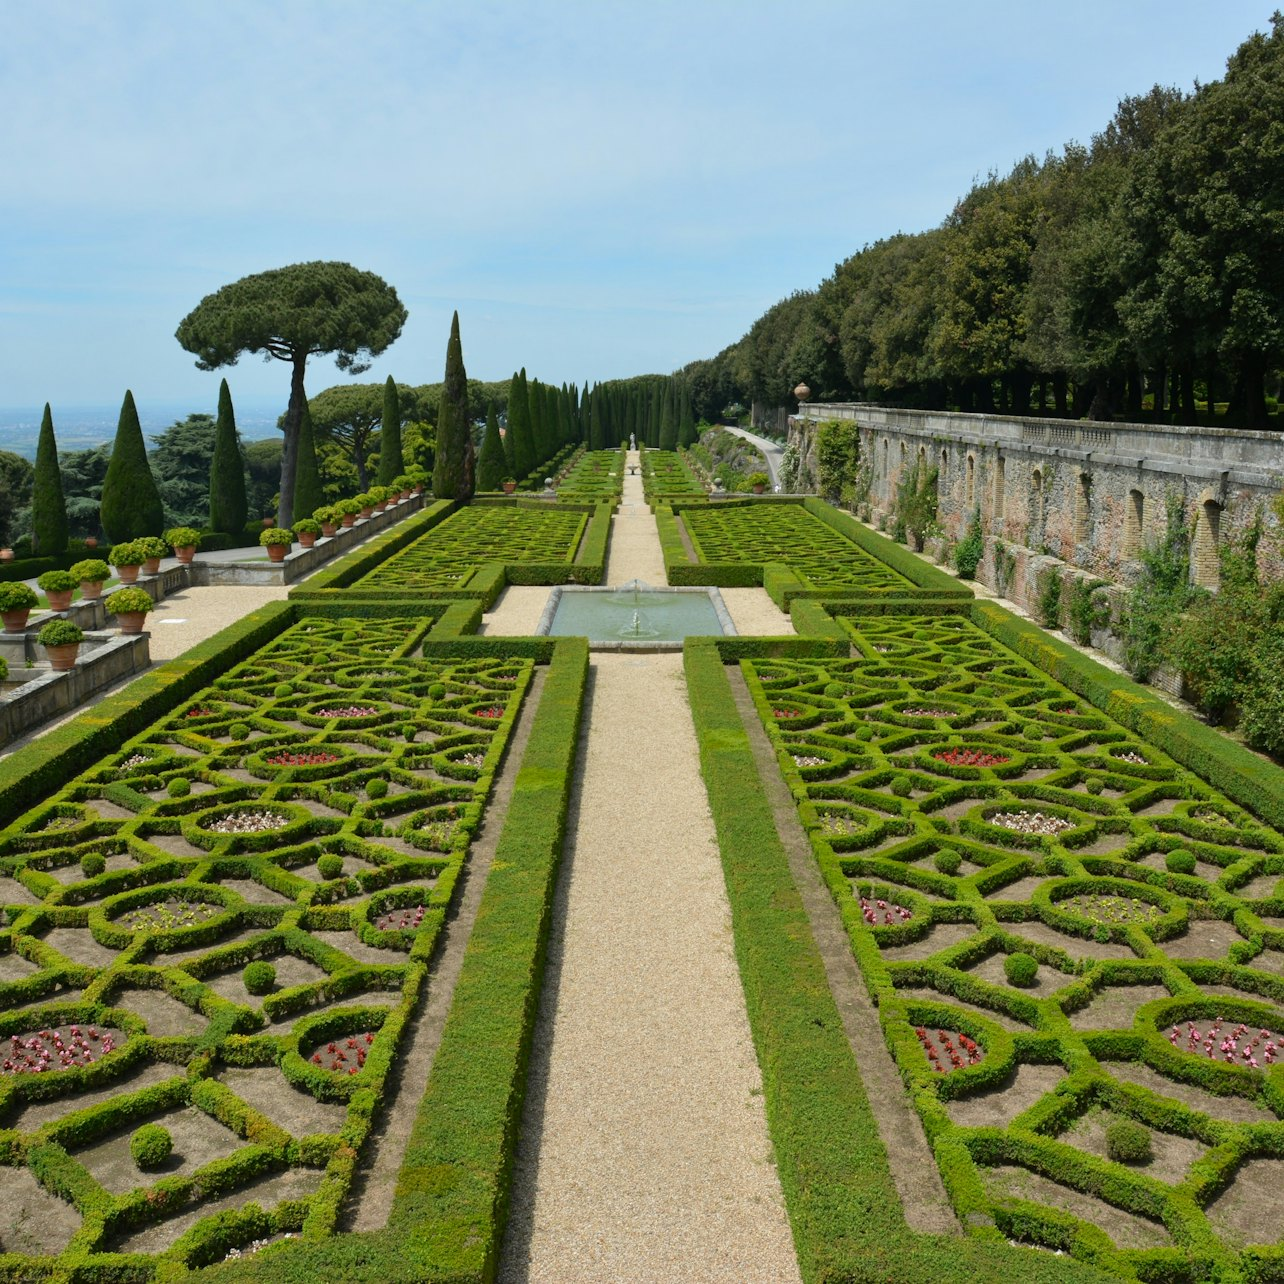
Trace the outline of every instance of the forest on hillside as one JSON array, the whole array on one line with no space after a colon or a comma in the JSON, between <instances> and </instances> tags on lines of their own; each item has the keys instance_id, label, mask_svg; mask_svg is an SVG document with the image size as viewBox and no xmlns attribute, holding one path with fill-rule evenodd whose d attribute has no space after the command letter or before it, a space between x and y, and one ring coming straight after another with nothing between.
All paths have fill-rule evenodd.
<instances>
[{"instance_id":1,"label":"forest on hillside","mask_svg":"<svg viewBox=\"0 0 1284 1284\"><path fill-rule=\"evenodd\" d=\"M1114 116L1087 145L1073 142L1039 160L1031 156L973 186L937 228L880 239L844 261L815 289L798 291L767 310L737 343L684 369L698 416L713 419L727 406L753 404L756 421L778 408L796 409L791 389L803 381L815 400L864 400L914 407L1114 419L1220 423L1254 429L1273 426L1284 350L1284 18L1276 12L1269 33L1252 35L1230 57L1224 78L1188 91L1160 86L1121 101Z\"/></svg>"}]
</instances>

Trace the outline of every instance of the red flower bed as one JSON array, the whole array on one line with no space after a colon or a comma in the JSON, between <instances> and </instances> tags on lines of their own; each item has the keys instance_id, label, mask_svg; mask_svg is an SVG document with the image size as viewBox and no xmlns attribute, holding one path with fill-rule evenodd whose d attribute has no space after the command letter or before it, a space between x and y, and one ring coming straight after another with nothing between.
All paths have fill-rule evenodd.
<instances>
[{"instance_id":1,"label":"red flower bed","mask_svg":"<svg viewBox=\"0 0 1284 1284\"><path fill-rule=\"evenodd\" d=\"M419 927L426 911L423 905L390 911L380 916L376 921L375 926L381 931L402 930L411 930Z\"/></svg>"},{"instance_id":2,"label":"red flower bed","mask_svg":"<svg viewBox=\"0 0 1284 1284\"><path fill-rule=\"evenodd\" d=\"M271 765L284 766L316 765L339 761L340 755L326 751L294 752L284 751L267 758L266 762Z\"/></svg>"},{"instance_id":3,"label":"red flower bed","mask_svg":"<svg viewBox=\"0 0 1284 1284\"><path fill-rule=\"evenodd\" d=\"M311 1063L327 1070L354 1075L364 1066L369 1047L374 1042L375 1036L374 1032L367 1031L336 1039L319 1047L310 1057Z\"/></svg>"},{"instance_id":4,"label":"red flower bed","mask_svg":"<svg viewBox=\"0 0 1284 1284\"><path fill-rule=\"evenodd\" d=\"M498 719L502 717L504 712L503 708L498 706L493 706L477 711L477 716L489 719Z\"/></svg>"},{"instance_id":5,"label":"red flower bed","mask_svg":"<svg viewBox=\"0 0 1284 1284\"><path fill-rule=\"evenodd\" d=\"M934 752L932 756L938 760L955 766L978 767L991 767L1009 762L1008 756L977 750L961 748L953 748Z\"/></svg>"},{"instance_id":6,"label":"red flower bed","mask_svg":"<svg viewBox=\"0 0 1284 1284\"><path fill-rule=\"evenodd\" d=\"M907 922L913 918L912 911L898 904L879 899L872 901L864 895L859 895L859 901L865 921L870 925L891 925L897 922Z\"/></svg>"},{"instance_id":7,"label":"red flower bed","mask_svg":"<svg viewBox=\"0 0 1284 1284\"><path fill-rule=\"evenodd\" d=\"M979 1063L983 1058L984 1052L970 1037L961 1033L939 1029L935 1031L935 1042L932 1033L923 1027L917 1027L915 1033L929 1063L935 1071L942 1073Z\"/></svg>"}]
</instances>

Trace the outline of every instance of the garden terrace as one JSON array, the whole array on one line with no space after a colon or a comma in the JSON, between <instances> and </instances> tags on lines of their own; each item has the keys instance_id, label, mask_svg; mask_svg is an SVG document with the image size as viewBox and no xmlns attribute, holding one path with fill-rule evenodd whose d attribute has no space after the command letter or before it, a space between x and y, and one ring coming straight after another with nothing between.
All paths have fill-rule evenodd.
<instances>
[{"instance_id":1,"label":"garden terrace","mask_svg":"<svg viewBox=\"0 0 1284 1284\"><path fill-rule=\"evenodd\" d=\"M1269 1182L1284 1141L1284 930L1284 835L963 617L907 614L840 620L852 643L851 658L746 660L746 680L865 978L960 1219L991 1219L1007 1236L1062 1248L1126 1276L1204 1279L1224 1270L1246 1270L1278 1235L1284 1198ZM1117 1162L1105 1143L1110 1124L1122 1118L1142 1124L1154 1159ZM956 1067L923 1051L939 1030L975 1042L981 1055ZM1015 1091L1026 1071L1051 1064L1058 1072L1032 1095Z\"/></svg>"},{"instance_id":2,"label":"garden terrace","mask_svg":"<svg viewBox=\"0 0 1284 1284\"><path fill-rule=\"evenodd\" d=\"M0 1052L0 1136L12 1185L25 1170L24 1198L49 1204L49 1225L33 1228L33 1242L52 1268L105 1279L127 1262L128 1279L147 1279L158 1262L202 1265L254 1240L297 1233L332 1244L354 1178L365 1166L378 1105L398 1079L408 1031L434 982L438 942L535 669L530 658L502 653L421 654L437 614L429 602L419 618L339 618L276 607L173 671L151 696L148 728L80 771L72 770L88 729L72 725L35 751L38 801L0 831ZM144 1123L161 1123L174 1137L173 1159L145 1172L130 1156L129 1136ZM582 657L553 682L553 707L578 708ZM521 821L525 840L545 845L566 787L562 772L552 816ZM203 667L217 677L187 689L174 677ZM101 707L127 726L128 692ZM446 1109L461 1091L477 1096L457 1080L437 1093ZM545 736L551 746L569 744L565 729ZM424 1256L391 1246L389 1258ZM501 1132L505 1098L493 1102Z\"/></svg>"},{"instance_id":3,"label":"garden terrace","mask_svg":"<svg viewBox=\"0 0 1284 1284\"><path fill-rule=\"evenodd\" d=\"M580 454L564 477L555 484L560 501L585 502L600 502L618 499L621 493L626 463L626 452L622 449L612 450L586 451Z\"/></svg>"},{"instance_id":4,"label":"garden terrace","mask_svg":"<svg viewBox=\"0 0 1284 1284\"><path fill-rule=\"evenodd\" d=\"M656 450L646 450L640 454L645 498L653 507L656 503L701 502L708 498L704 485L679 452Z\"/></svg>"}]
</instances>

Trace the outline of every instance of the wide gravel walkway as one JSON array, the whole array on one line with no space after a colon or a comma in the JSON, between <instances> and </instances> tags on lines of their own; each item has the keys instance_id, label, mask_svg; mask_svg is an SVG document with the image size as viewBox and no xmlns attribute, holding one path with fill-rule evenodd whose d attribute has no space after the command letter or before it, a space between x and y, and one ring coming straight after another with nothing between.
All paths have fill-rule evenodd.
<instances>
[{"instance_id":1,"label":"wide gravel walkway","mask_svg":"<svg viewBox=\"0 0 1284 1284\"><path fill-rule=\"evenodd\" d=\"M591 661L590 701L538 1023L500 1277L504 1281L739 1281L796 1281L799 1276L763 1111L761 1082L744 1006L715 834L701 779L680 654L600 654ZM665 583L654 522L641 497L640 479L629 477L612 535L607 581Z\"/></svg>"}]
</instances>

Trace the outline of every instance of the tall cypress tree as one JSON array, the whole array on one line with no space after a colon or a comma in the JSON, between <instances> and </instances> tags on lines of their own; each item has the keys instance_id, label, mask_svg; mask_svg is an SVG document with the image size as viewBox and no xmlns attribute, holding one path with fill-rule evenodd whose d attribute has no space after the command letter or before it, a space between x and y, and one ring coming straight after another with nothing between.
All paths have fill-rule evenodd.
<instances>
[{"instance_id":1,"label":"tall cypress tree","mask_svg":"<svg viewBox=\"0 0 1284 1284\"><path fill-rule=\"evenodd\" d=\"M684 379L679 383L678 402L679 407L678 420L678 444L684 447L694 444L697 439L697 434L688 382Z\"/></svg>"},{"instance_id":2,"label":"tall cypress tree","mask_svg":"<svg viewBox=\"0 0 1284 1284\"><path fill-rule=\"evenodd\" d=\"M294 515L310 518L314 510L322 505L324 498L315 445L314 427L309 407L305 399L300 424L300 432L297 448L294 503Z\"/></svg>"},{"instance_id":3,"label":"tall cypress tree","mask_svg":"<svg viewBox=\"0 0 1284 1284\"><path fill-rule=\"evenodd\" d=\"M114 544L148 535L159 535L164 527L163 503L151 472L132 391L126 390L109 464L104 480L100 507L101 523L109 541Z\"/></svg>"},{"instance_id":4,"label":"tall cypress tree","mask_svg":"<svg viewBox=\"0 0 1284 1284\"><path fill-rule=\"evenodd\" d=\"M515 391L518 386L518 376L515 371L511 378L507 409L507 424L502 440L506 460L507 476L515 480L517 479L517 470L515 454L515 438L512 430L513 420L512 408L514 403Z\"/></svg>"},{"instance_id":5,"label":"tall cypress tree","mask_svg":"<svg viewBox=\"0 0 1284 1284\"><path fill-rule=\"evenodd\" d=\"M32 519L33 527L33 549L39 556L55 556L66 551L68 542L68 521L50 407L46 402L41 425L34 470Z\"/></svg>"},{"instance_id":6,"label":"tall cypress tree","mask_svg":"<svg viewBox=\"0 0 1284 1284\"><path fill-rule=\"evenodd\" d=\"M498 491L508 470L508 464L493 404L488 409L485 435L477 462L477 489L482 492Z\"/></svg>"},{"instance_id":7,"label":"tall cypress tree","mask_svg":"<svg viewBox=\"0 0 1284 1284\"><path fill-rule=\"evenodd\" d=\"M531 380L528 386L528 407L531 430L533 469L538 469L555 453L549 450L545 427L541 386L538 380Z\"/></svg>"},{"instance_id":8,"label":"tall cypress tree","mask_svg":"<svg viewBox=\"0 0 1284 1284\"><path fill-rule=\"evenodd\" d=\"M662 450L675 450L677 443L677 416L674 400L674 381L670 378L665 384L662 394L659 446Z\"/></svg>"},{"instance_id":9,"label":"tall cypress tree","mask_svg":"<svg viewBox=\"0 0 1284 1284\"><path fill-rule=\"evenodd\" d=\"M533 472L538 462L534 457L535 452L530 420L529 391L526 373L523 367L514 379L510 389L508 434L513 440L512 460L514 465L513 476L520 482Z\"/></svg>"},{"instance_id":10,"label":"tall cypress tree","mask_svg":"<svg viewBox=\"0 0 1284 1284\"><path fill-rule=\"evenodd\" d=\"M379 446L380 453L378 475L378 484L389 488L394 478L405 472L401 438L401 422L398 390L393 378L390 374L385 382L382 421Z\"/></svg>"},{"instance_id":11,"label":"tall cypress tree","mask_svg":"<svg viewBox=\"0 0 1284 1284\"><path fill-rule=\"evenodd\" d=\"M245 468L236 429L233 406L227 381L223 379L220 386L214 450L211 462L210 483L210 528L215 531L239 535L244 532L248 513Z\"/></svg>"},{"instance_id":12,"label":"tall cypress tree","mask_svg":"<svg viewBox=\"0 0 1284 1284\"><path fill-rule=\"evenodd\" d=\"M435 463L433 482L434 495L440 499L467 499L474 493L475 475L475 459L469 421L467 379L462 354L457 310L453 315L446 357L445 377L438 414Z\"/></svg>"}]
</instances>

